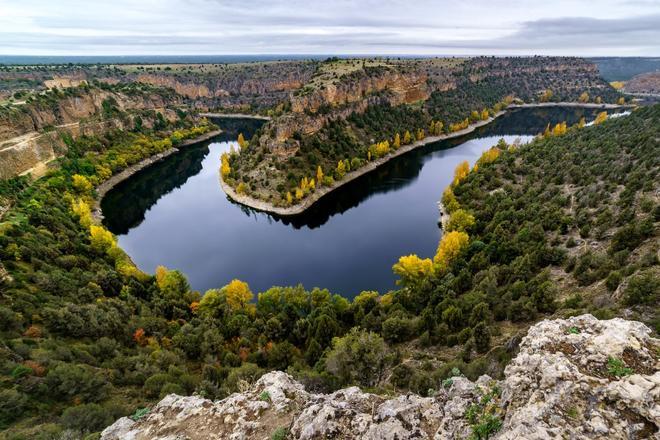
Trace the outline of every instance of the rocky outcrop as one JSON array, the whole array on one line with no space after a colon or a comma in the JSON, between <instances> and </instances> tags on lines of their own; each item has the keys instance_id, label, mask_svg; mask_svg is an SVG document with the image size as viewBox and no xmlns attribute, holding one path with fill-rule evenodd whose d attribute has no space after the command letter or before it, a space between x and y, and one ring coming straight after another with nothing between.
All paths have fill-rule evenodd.
<instances>
[{"instance_id":1,"label":"rocky outcrop","mask_svg":"<svg viewBox=\"0 0 660 440\"><path fill-rule=\"evenodd\" d=\"M294 154L297 147L297 142L287 142L296 132L306 136L317 132L330 120L345 119L354 112L363 113L369 105L386 103L393 106L421 101L428 99L431 91L427 83L428 77L426 73L414 71L404 72L397 68L381 68L377 73L368 74L363 71L354 72L352 75L328 82L311 90L301 89L290 96L291 112L283 115L269 124L274 134L272 137L264 136L261 142L267 144L271 150L279 150L288 155Z\"/></svg>"},{"instance_id":2,"label":"rocky outcrop","mask_svg":"<svg viewBox=\"0 0 660 440\"><path fill-rule=\"evenodd\" d=\"M166 107L181 102L177 95L165 96L155 93L135 93L130 95L93 88L88 89L78 88L69 93L59 96L48 104L41 102L29 103L9 109L0 114L0 179L10 178L23 173L31 172L35 175L40 175L46 168L46 163L65 153L67 148L64 137L73 137L99 135L114 129L125 129L134 125L131 114L148 110L158 111L167 119L171 121L178 119L175 111ZM105 117L103 110L104 102L111 102L118 110L128 113L115 117ZM149 129L152 125L156 115L150 112L142 116L143 125Z\"/></svg>"},{"instance_id":3,"label":"rocky outcrop","mask_svg":"<svg viewBox=\"0 0 660 440\"><path fill-rule=\"evenodd\" d=\"M215 402L195 396L168 395L140 420L122 418L102 432L101 440L186 439L269 439L276 432L288 434L287 438L304 439L338 438L349 439L461 439L470 437L476 430L495 439L606 438L612 439L659 438L660 420L660 340L651 337L651 330L641 323L616 319L600 321L589 314L573 318L543 321L532 327L521 343L519 353L506 368L504 380L497 381L483 375L475 383L458 376L446 381L433 397L425 398L411 394L388 398L363 392L354 386L331 394L312 394L286 373L274 372L264 375L246 391Z\"/></svg>"},{"instance_id":4,"label":"rocky outcrop","mask_svg":"<svg viewBox=\"0 0 660 440\"><path fill-rule=\"evenodd\" d=\"M5 141L18 136L56 126L64 125L78 122L85 119L101 115L104 101L111 100L118 110L124 111L141 110L163 110L168 106L180 104L180 99L175 95L167 97L156 93L134 94L130 95L93 88L86 90L73 88L71 93L57 97L51 97L50 101L44 102L38 101L17 106L0 113L0 144Z\"/></svg>"},{"instance_id":5,"label":"rocky outcrop","mask_svg":"<svg viewBox=\"0 0 660 440\"><path fill-rule=\"evenodd\" d=\"M626 93L641 94L660 95L660 71L658 72L651 72L638 75L634 77L625 83L624 89Z\"/></svg>"},{"instance_id":6,"label":"rocky outcrop","mask_svg":"<svg viewBox=\"0 0 660 440\"><path fill-rule=\"evenodd\" d=\"M354 78L328 83L309 93L302 93L294 94L291 98L291 110L295 113L311 112L316 113L320 107L326 105L335 107L345 105L363 100L367 96L386 91L389 95L388 100L391 105L396 105L424 100L429 97L430 91L426 83L427 75L423 72L414 72L403 73L395 69L383 69L378 74L370 75L362 72Z\"/></svg>"}]
</instances>

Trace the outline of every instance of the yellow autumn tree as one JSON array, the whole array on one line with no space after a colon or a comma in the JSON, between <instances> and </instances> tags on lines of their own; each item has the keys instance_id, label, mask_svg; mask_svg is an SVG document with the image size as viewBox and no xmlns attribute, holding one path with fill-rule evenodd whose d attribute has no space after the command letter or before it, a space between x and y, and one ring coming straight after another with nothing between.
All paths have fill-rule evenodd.
<instances>
[{"instance_id":1,"label":"yellow autumn tree","mask_svg":"<svg viewBox=\"0 0 660 440\"><path fill-rule=\"evenodd\" d=\"M606 120L608 116L606 111L604 111L599 113L594 121L594 125L596 125L600 124Z\"/></svg>"},{"instance_id":2,"label":"yellow autumn tree","mask_svg":"<svg viewBox=\"0 0 660 440\"><path fill-rule=\"evenodd\" d=\"M479 167L493 162L499 157L501 153L500 149L496 147L493 147L483 152L481 156L477 161L475 165L475 171Z\"/></svg>"},{"instance_id":3,"label":"yellow autumn tree","mask_svg":"<svg viewBox=\"0 0 660 440\"><path fill-rule=\"evenodd\" d=\"M164 285L168 271L168 270L165 266L159 265L156 269L155 273L156 283L159 288L162 289L164 288Z\"/></svg>"},{"instance_id":4,"label":"yellow autumn tree","mask_svg":"<svg viewBox=\"0 0 660 440\"><path fill-rule=\"evenodd\" d=\"M309 181L307 177L303 177L301 180L299 188L301 189L304 194L307 194L309 191L310 190Z\"/></svg>"},{"instance_id":5,"label":"yellow autumn tree","mask_svg":"<svg viewBox=\"0 0 660 440\"><path fill-rule=\"evenodd\" d=\"M599 96L595 98L595 103L600 104L602 103L602 98Z\"/></svg>"},{"instance_id":6,"label":"yellow autumn tree","mask_svg":"<svg viewBox=\"0 0 660 440\"><path fill-rule=\"evenodd\" d=\"M410 144L411 140L411 135L409 131L407 129L405 133L404 132L403 144Z\"/></svg>"},{"instance_id":7,"label":"yellow autumn tree","mask_svg":"<svg viewBox=\"0 0 660 440\"><path fill-rule=\"evenodd\" d=\"M469 161L464 161L460 163L459 163L455 169L453 183L454 186L461 182L469 173L470 171L470 166L468 162Z\"/></svg>"},{"instance_id":8,"label":"yellow autumn tree","mask_svg":"<svg viewBox=\"0 0 660 440\"><path fill-rule=\"evenodd\" d=\"M586 122L585 118L583 117L581 117L577 125L578 125L578 128L581 128L585 126Z\"/></svg>"},{"instance_id":9,"label":"yellow autumn tree","mask_svg":"<svg viewBox=\"0 0 660 440\"><path fill-rule=\"evenodd\" d=\"M548 102L552 99L553 95L553 94L552 90L548 89L546 89L541 95L539 99L542 102Z\"/></svg>"},{"instance_id":10,"label":"yellow autumn tree","mask_svg":"<svg viewBox=\"0 0 660 440\"><path fill-rule=\"evenodd\" d=\"M433 262L429 259L421 259L416 255L412 254L407 256L402 256L392 267L394 273L401 278L396 282L398 284L410 287L416 285L421 281L430 277L433 272Z\"/></svg>"},{"instance_id":11,"label":"yellow autumn tree","mask_svg":"<svg viewBox=\"0 0 660 440\"><path fill-rule=\"evenodd\" d=\"M470 119L472 122L476 121L480 119L480 115L478 111L474 110L473 110L470 115Z\"/></svg>"},{"instance_id":12,"label":"yellow autumn tree","mask_svg":"<svg viewBox=\"0 0 660 440\"><path fill-rule=\"evenodd\" d=\"M89 206L83 199L72 200L72 212L78 216L80 224L85 228L89 228L92 224L92 219L91 210Z\"/></svg>"},{"instance_id":13,"label":"yellow autumn tree","mask_svg":"<svg viewBox=\"0 0 660 440\"><path fill-rule=\"evenodd\" d=\"M286 196L286 200L288 205L291 205L293 201L293 197L291 193L292 192L287 192Z\"/></svg>"},{"instance_id":14,"label":"yellow autumn tree","mask_svg":"<svg viewBox=\"0 0 660 440\"><path fill-rule=\"evenodd\" d=\"M420 128L419 130L418 128L416 135L416 139L419 141L423 140L425 138L425 134L424 130Z\"/></svg>"},{"instance_id":15,"label":"yellow autumn tree","mask_svg":"<svg viewBox=\"0 0 660 440\"><path fill-rule=\"evenodd\" d=\"M452 187L447 187L443 193L442 199L442 203L446 212L450 214L456 210L460 209L460 206L451 188Z\"/></svg>"},{"instance_id":16,"label":"yellow autumn tree","mask_svg":"<svg viewBox=\"0 0 660 440\"><path fill-rule=\"evenodd\" d=\"M304 196L304 193L302 189L300 188L296 188L295 192L295 196L297 200L301 200Z\"/></svg>"},{"instance_id":17,"label":"yellow autumn tree","mask_svg":"<svg viewBox=\"0 0 660 440\"><path fill-rule=\"evenodd\" d=\"M456 259L467 245L469 240L469 237L467 233L458 231L452 231L444 234L440 242L435 256L434 261L439 270L443 271L447 269L451 262Z\"/></svg>"},{"instance_id":18,"label":"yellow autumn tree","mask_svg":"<svg viewBox=\"0 0 660 440\"><path fill-rule=\"evenodd\" d=\"M103 253L107 252L115 246L115 241L114 237L110 231L101 226L91 225L90 228L90 239L92 248L99 252Z\"/></svg>"},{"instance_id":19,"label":"yellow autumn tree","mask_svg":"<svg viewBox=\"0 0 660 440\"><path fill-rule=\"evenodd\" d=\"M346 166L344 162L343 161L339 161L336 170L336 174L338 175L339 179L343 178L346 173Z\"/></svg>"},{"instance_id":20,"label":"yellow autumn tree","mask_svg":"<svg viewBox=\"0 0 660 440\"><path fill-rule=\"evenodd\" d=\"M82 194L86 194L92 191L92 184L85 176L77 174L72 175L72 181L73 187L77 193Z\"/></svg>"},{"instance_id":21,"label":"yellow autumn tree","mask_svg":"<svg viewBox=\"0 0 660 440\"><path fill-rule=\"evenodd\" d=\"M316 182L320 183L319 184L319 185L321 184L323 180L324 174L320 165L318 167L317 165L316 176Z\"/></svg>"},{"instance_id":22,"label":"yellow autumn tree","mask_svg":"<svg viewBox=\"0 0 660 440\"><path fill-rule=\"evenodd\" d=\"M393 144L393 148L398 149L401 145L401 141L399 133L397 132L394 137Z\"/></svg>"},{"instance_id":23,"label":"yellow autumn tree","mask_svg":"<svg viewBox=\"0 0 660 440\"><path fill-rule=\"evenodd\" d=\"M578 99L579 102L582 103L587 103L589 100L589 95L587 92L583 92Z\"/></svg>"},{"instance_id":24,"label":"yellow autumn tree","mask_svg":"<svg viewBox=\"0 0 660 440\"><path fill-rule=\"evenodd\" d=\"M617 100L617 104L620 105L624 105L625 103L625 97L621 97Z\"/></svg>"},{"instance_id":25,"label":"yellow autumn tree","mask_svg":"<svg viewBox=\"0 0 660 440\"><path fill-rule=\"evenodd\" d=\"M220 169L222 178L226 178L230 173L231 169L229 162L229 156L226 152L221 155L221 169Z\"/></svg>"},{"instance_id":26,"label":"yellow autumn tree","mask_svg":"<svg viewBox=\"0 0 660 440\"><path fill-rule=\"evenodd\" d=\"M488 119L490 115L488 109L486 109L484 108L481 113L480 118L482 120L488 120Z\"/></svg>"},{"instance_id":27,"label":"yellow autumn tree","mask_svg":"<svg viewBox=\"0 0 660 440\"><path fill-rule=\"evenodd\" d=\"M543 137L549 137L551 135L550 124L551 123L548 123L543 133Z\"/></svg>"},{"instance_id":28,"label":"yellow autumn tree","mask_svg":"<svg viewBox=\"0 0 660 440\"><path fill-rule=\"evenodd\" d=\"M249 144L249 142L245 140L245 139L242 133L239 133L238 138L238 143L241 148L241 149L245 149Z\"/></svg>"},{"instance_id":29,"label":"yellow autumn tree","mask_svg":"<svg viewBox=\"0 0 660 440\"><path fill-rule=\"evenodd\" d=\"M227 304L235 311L244 309L247 303L252 300L253 296L248 284L238 279L234 279L222 289L226 296Z\"/></svg>"},{"instance_id":30,"label":"yellow autumn tree","mask_svg":"<svg viewBox=\"0 0 660 440\"><path fill-rule=\"evenodd\" d=\"M433 134L437 136L442 134L442 131L444 126L443 122L439 121L436 121Z\"/></svg>"},{"instance_id":31,"label":"yellow autumn tree","mask_svg":"<svg viewBox=\"0 0 660 440\"><path fill-rule=\"evenodd\" d=\"M556 124L552 131L552 135L557 136L558 136L566 134L567 130L567 125L565 121L564 122Z\"/></svg>"},{"instance_id":32,"label":"yellow autumn tree","mask_svg":"<svg viewBox=\"0 0 660 440\"><path fill-rule=\"evenodd\" d=\"M390 150L389 145L389 141L378 142L374 147L373 152L376 157L382 157L388 154Z\"/></svg>"}]
</instances>

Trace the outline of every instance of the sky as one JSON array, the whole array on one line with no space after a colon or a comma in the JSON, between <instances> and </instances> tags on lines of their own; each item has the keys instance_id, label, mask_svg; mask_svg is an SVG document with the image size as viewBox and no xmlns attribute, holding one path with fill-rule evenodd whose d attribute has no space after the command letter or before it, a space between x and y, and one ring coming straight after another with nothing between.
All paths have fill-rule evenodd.
<instances>
[{"instance_id":1,"label":"sky","mask_svg":"<svg viewBox=\"0 0 660 440\"><path fill-rule=\"evenodd\" d=\"M0 0L0 55L210 55L233 54L292 54L505 55L660 56L660 0L329 0Z\"/></svg>"}]
</instances>

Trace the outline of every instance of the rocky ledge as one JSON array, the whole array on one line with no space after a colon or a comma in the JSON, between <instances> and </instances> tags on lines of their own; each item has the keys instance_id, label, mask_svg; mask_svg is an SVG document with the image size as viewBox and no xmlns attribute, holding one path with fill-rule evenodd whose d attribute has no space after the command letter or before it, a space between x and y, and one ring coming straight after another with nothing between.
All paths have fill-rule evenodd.
<instances>
[{"instance_id":1,"label":"rocky ledge","mask_svg":"<svg viewBox=\"0 0 660 440\"><path fill-rule=\"evenodd\" d=\"M331 394L312 394L285 372L274 372L264 375L246 391L216 402L194 396L168 395L140 420L122 418L102 432L101 440L184 439L265 439L278 438L313 439L330 438L353 439L486 439L585 439L606 438L611 439L660 438L660 340L651 337L651 329L638 322L616 319L600 321L589 314L568 319L547 320L534 325L520 343L520 351L506 368L504 380L497 381L483 375L474 383L461 376L446 380L433 397L425 398L411 394L391 398L365 393L355 387L340 390Z\"/></svg>"}]
</instances>

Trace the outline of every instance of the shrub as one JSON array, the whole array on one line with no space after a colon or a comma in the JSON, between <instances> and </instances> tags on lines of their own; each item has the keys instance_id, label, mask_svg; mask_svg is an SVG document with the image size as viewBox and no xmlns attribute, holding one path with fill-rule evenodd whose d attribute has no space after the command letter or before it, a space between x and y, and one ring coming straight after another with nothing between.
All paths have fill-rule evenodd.
<instances>
[{"instance_id":1,"label":"shrub","mask_svg":"<svg viewBox=\"0 0 660 440\"><path fill-rule=\"evenodd\" d=\"M92 403L67 408L63 413L61 417L61 423L68 428L83 432L96 432L101 430L113 422L113 415L97 404Z\"/></svg>"},{"instance_id":2,"label":"shrub","mask_svg":"<svg viewBox=\"0 0 660 440\"><path fill-rule=\"evenodd\" d=\"M289 432L287 428L283 427L278 427L273 433L271 436L271 440L285 440Z\"/></svg>"},{"instance_id":3,"label":"shrub","mask_svg":"<svg viewBox=\"0 0 660 440\"><path fill-rule=\"evenodd\" d=\"M145 382L143 388L145 395L152 398L157 397L161 394L161 391L165 385L173 379L167 374L159 373L148 378Z\"/></svg>"},{"instance_id":4,"label":"shrub","mask_svg":"<svg viewBox=\"0 0 660 440\"><path fill-rule=\"evenodd\" d=\"M660 280L651 273L648 273L640 275L634 276L630 279L629 283L624 292L624 300L627 305L635 305L640 304L653 303L658 296L660 289Z\"/></svg>"},{"instance_id":5,"label":"shrub","mask_svg":"<svg viewBox=\"0 0 660 440\"><path fill-rule=\"evenodd\" d=\"M389 342L401 342L409 339L413 329L412 322L408 319L397 317L391 317L384 321L382 325L382 333L384 338Z\"/></svg>"},{"instance_id":6,"label":"shrub","mask_svg":"<svg viewBox=\"0 0 660 440\"><path fill-rule=\"evenodd\" d=\"M170 394L185 395L187 394L184 388L180 384L171 382L166 384L160 389L159 397L162 398Z\"/></svg>"},{"instance_id":7,"label":"shrub","mask_svg":"<svg viewBox=\"0 0 660 440\"><path fill-rule=\"evenodd\" d=\"M21 417L27 406L28 400L26 395L15 389L4 389L0 391L0 429Z\"/></svg>"},{"instance_id":8,"label":"shrub","mask_svg":"<svg viewBox=\"0 0 660 440\"><path fill-rule=\"evenodd\" d=\"M332 339L332 349L329 353L326 360L326 367L328 371L340 377L346 383L356 382L364 386L372 386L378 383L385 363L386 347L384 340L377 334L354 327L343 337Z\"/></svg>"}]
</instances>

